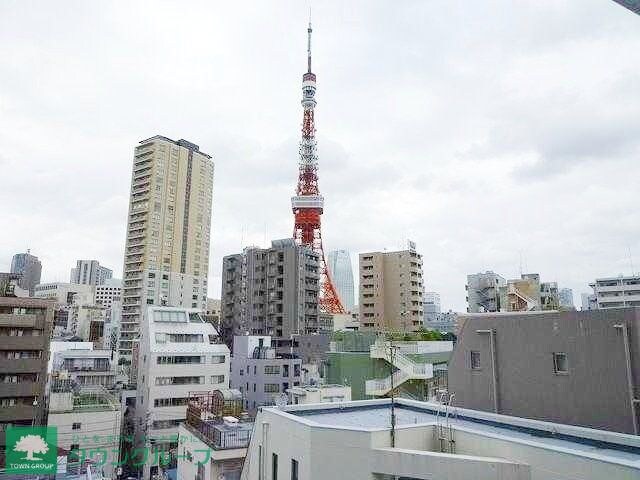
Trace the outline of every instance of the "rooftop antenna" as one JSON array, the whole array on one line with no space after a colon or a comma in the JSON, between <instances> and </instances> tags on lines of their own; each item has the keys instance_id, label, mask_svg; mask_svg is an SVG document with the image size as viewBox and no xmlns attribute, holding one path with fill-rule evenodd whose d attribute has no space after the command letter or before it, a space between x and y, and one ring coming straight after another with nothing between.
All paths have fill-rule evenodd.
<instances>
[{"instance_id":1,"label":"rooftop antenna","mask_svg":"<svg viewBox=\"0 0 640 480\"><path fill-rule=\"evenodd\" d=\"M630 265L631 271L631 276L633 276L635 275L635 271L634 266L633 259L630 246L628 244L627 246L628 252Z\"/></svg>"},{"instance_id":2,"label":"rooftop antenna","mask_svg":"<svg viewBox=\"0 0 640 480\"><path fill-rule=\"evenodd\" d=\"M308 73L312 73L311 66L311 37L312 33L311 16L311 6L309 6L309 15L308 36Z\"/></svg>"}]
</instances>

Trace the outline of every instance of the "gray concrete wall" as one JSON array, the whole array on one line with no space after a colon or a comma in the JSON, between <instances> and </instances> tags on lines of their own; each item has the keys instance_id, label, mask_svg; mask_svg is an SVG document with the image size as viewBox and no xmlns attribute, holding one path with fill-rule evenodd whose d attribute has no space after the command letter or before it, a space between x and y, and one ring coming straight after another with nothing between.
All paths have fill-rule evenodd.
<instances>
[{"instance_id":1,"label":"gray concrete wall","mask_svg":"<svg viewBox=\"0 0 640 480\"><path fill-rule=\"evenodd\" d=\"M585 311L469 315L464 317L460 335L449 366L449 390L456 395L455 404L461 407L488 411L494 411L493 378L489 334L478 333L478 330L495 330L495 347L498 407L498 413L634 434L632 410L629 393L625 353L622 331L613 325L627 324L631 349L632 380L637 387L640 382L640 308ZM568 374L554 373L553 352L567 353ZM480 370L471 369L470 351L480 352ZM636 387L635 399L640 395Z\"/></svg>"}]
</instances>

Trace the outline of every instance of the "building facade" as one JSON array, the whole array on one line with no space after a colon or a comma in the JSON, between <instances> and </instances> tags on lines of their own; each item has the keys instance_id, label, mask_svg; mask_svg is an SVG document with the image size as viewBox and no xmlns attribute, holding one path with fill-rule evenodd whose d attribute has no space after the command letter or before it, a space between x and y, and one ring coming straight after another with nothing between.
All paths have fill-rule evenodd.
<instances>
[{"instance_id":1,"label":"building facade","mask_svg":"<svg viewBox=\"0 0 640 480\"><path fill-rule=\"evenodd\" d=\"M122 289L122 281L118 279L108 279L102 284L95 286L95 294L94 301L95 305L102 306L109 309L114 301L118 302L121 301Z\"/></svg>"},{"instance_id":2,"label":"building facade","mask_svg":"<svg viewBox=\"0 0 640 480\"><path fill-rule=\"evenodd\" d=\"M635 434L640 433L639 417L640 396L636 381L640 376L640 308L620 308L603 310L505 313L475 315L471 314L460 317L461 331L449 365L449 391L455 394L456 404L462 407L548 421Z\"/></svg>"},{"instance_id":3,"label":"building facade","mask_svg":"<svg viewBox=\"0 0 640 480\"><path fill-rule=\"evenodd\" d=\"M327 256L327 267L334 285L336 288L343 306L347 312L354 312L354 284L353 271L349 251L345 250L335 250L329 252Z\"/></svg>"},{"instance_id":4,"label":"building facade","mask_svg":"<svg viewBox=\"0 0 640 480\"><path fill-rule=\"evenodd\" d=\"M625 307L640 306L640 275L633 275L631 276L608 277L596 279L590 286L593 290L594 302L594 306L599 309Z\"/></svg>"},{"instance_id":5,"label":"building facade","mask_svg":"<svg viewBox=\"0 0 640 480\"><path fill-rule=\"evenodd\" d=\"M111 269L101 266L97 260L77 260L76 267L71 269L70 279L70 283L93 285L103 285L107 280L112 278L113 272Z\"/></svg>"},{"instance_id":6,"label":"building facade","mask_svg":"<svg viewBox=\"0 0 640 480\"><path fill-rule=\"evenodd\" d=\"M522 274L519 279L509 279L504 286L500 287L500 312L506 312L552 310L556 310L560 307L558 286L556 282L541 282L539 273L530 273L528 274Z\"/></svg>"},{"instance_id":7,"label":"building facade","mask_svg":"<svg viewBox=\"0 0 640 480\"><path fill-rule=\"evenodd\" d=\"M409 332L419 330L423 322L423 297L424 293L422 269L422 256L412 248L407 250L394 252L380 252L360 253L359 258L359 301L360 329L375 331L402 331Z\"/></svg>"},{"instance_id":8,"label":"building facade","mask_svg":"<svg viewBox=\"0 0 640 480\"><path fill-rule=\"evenodd\" d=\"M177 443L168 438L177 438L179 424L185 420L189 392L225 389L229 388L229 349L220 340L218 333L212 325L204 320L197 309L151 306L146 309L145 321L143 322L137 362L137 394L135 411L136 443L151 445L163 451L175 450ZM145 465L143 478L149 478L151 465Z\"/></svg>"},{"instance_id":9,"label":"building facade","mask_svg":"<svg viewBox=\"0 0 640 480\"><path fill-rule=\"evenodd\" d=\"M29 291L29 295L33 297L35 286L40 283L42 266L38 258L27 251L27 253L19 253L14 255L12 259L10 273L19 274L20 278L18 281L18 285L22 288Z\"/></svg>"},{"instance_id":10,"label":"building facade","mask_svg":"<svg viewBox=\"0 0 640 480\"><path fill-rule=\"evenodd\" d=\"M318 332L320 328L318 303L320 274L318 254L308 247L298 245L291 239L273 240L271 248L265 249L254 247L246 248L243 253L224 257L222 274L221 325L222 335L228 345L232 347L233 337L237 335L269 335L275 347L280 351L287 352L292 345L291 335Z\"/></svg>"},{"instance_id":11,"label":"building facade","mask_svg":"<svg viewBox=\"0 0 640 480\"><path fill-rule=\"evenodd\" d=\"M53 302L39 299L29 298L5 297L0 296L0 385L0 450L4 450L5 442L5 431L8 424L19 426L41 425L46 413L45 391L51 331L53 327Z\"/></svg>"},{"instance_id":12,"label":"building facade","mask_svg":"<svg viewBox=\"0 0 640 480\"><path fill-rule=\"evenodd\" d=\"M467 282L466 286L467 296L467 312L471 313L494 312L500 311L500 288L507 284L505 279L500 275L491 271L485 271L487 272L467 275Z\"/></svg>"},{"instance_id":13,"label":"building facade","mask_svg":"<svg viewBox=\"0 0 640 480\"><path fill-rule=\"evenodd\" d=\"M233 358L231 364L231 387L241 392L246 410L253 412L258 408L265 405L274 405L280 397L286 396L287 389L301 384L302 370L302 360L292 355L278 355L275 348L271 344L271 338L267 336L246 336L234 336Z\"/></svg>"},{"instance_id":14,"label":"building facade","mask_svg":"<svg viewBox=\"0 0 640 480\"><path fill-rule=\"evenodd\" d=\"M141 321L146 305L162 305L206 309L214 164L209 155L200 151L198 146L185 140L176 141L160 136L154 136L141 142L135 149L133 163L123 271L123 302L120 335L120 355L132 356L133 341L139 333Z\"/></svg>"},{"instance_id":15,"label":"building facade","mask_svg":"<svg viewBox=\"0 0 640 480\"><path fill-rule=\"evenodd\" d=\"M558 291L559 307L563 309L574 310L575 308L573 290L569 288L560 288Z\"/></svg>"},{"instance_id":16,"label":"building facade","mask_svg":"<svg viewBox=\"0 0 640 480\"><path fill-rule=\"evenodd\" d=\"M334 479L367 480L423 479L438 480L547 480L566 479L597 480L631 480L640 476L640 444L635 436L512 417L465 409L447 409L440 404L399 399L394 402L395 426L391 427L391 399L382 399L338 404L294 405L262 408L257 417L240 480L319 480Z\"/></svg>"}]
</instances>

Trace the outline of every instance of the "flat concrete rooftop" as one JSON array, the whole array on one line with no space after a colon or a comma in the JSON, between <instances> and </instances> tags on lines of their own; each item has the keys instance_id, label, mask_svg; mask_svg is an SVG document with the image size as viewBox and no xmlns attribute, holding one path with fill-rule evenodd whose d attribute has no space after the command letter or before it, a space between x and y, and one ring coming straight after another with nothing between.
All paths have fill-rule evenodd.
<instances>
[{"instance_id":1,"label":"flat concrete rooftop","mask_svg":"<svg viewBox=\"0 0 640 480\"><path fill-rule=\"evenodd\" d=\"M629 435L620 433L552 423L471 410L452 408L450 412L449 422L455 430L473 432L481 435L540 447L614 463L618 463L640 469L640 436ZM347 402L334 404L291 405L280 409L269 407L273 411L279 411L285 416L296 418L303 423L313 427L366 431L390 430L390 399ZM433 426L440 422L446 424L443 405L402 399L397 399L395 409L397 429Z\"/></svg>"}]
</instances>

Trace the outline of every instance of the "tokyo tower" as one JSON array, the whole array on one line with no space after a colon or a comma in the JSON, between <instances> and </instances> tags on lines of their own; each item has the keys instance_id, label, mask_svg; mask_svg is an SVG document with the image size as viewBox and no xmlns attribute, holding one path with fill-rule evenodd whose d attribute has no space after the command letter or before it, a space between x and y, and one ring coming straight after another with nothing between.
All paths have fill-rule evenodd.
<instances>
[{"instance_id":1,"label":"tokyo tower","mask_svg":"<svg viewBox=\"0 0 640 480\"><path fill-rule=\"evenodd\" d=\"M308 246L319 254L321 291L319 301L321 310L328 313L346 313L328 272L322 244L321 227L321 215L323 211L323 198L320 194L318 183L318 160L316 148L314 117L316 82L316 76L311 70L311 40L312 28L309 22L308 33L308 70L303 75L302 91L303 95L301 103L303 108L302 136L299 149L299 175L296 193L291 199L295 222L293 236L297 244Z\"/></svg>"}]
</instances>

